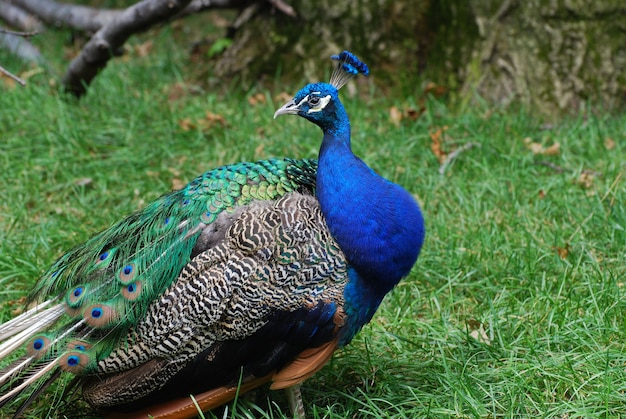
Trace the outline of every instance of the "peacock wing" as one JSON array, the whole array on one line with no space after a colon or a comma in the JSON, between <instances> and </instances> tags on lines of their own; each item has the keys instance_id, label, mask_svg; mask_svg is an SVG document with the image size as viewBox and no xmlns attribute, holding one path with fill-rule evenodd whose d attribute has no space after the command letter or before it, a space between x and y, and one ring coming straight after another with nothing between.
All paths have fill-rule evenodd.
<instances>
[{"instance_id":1,"label":"peacock wing","mask_svg":"<svg viewBox=\"0 0 626 419\"><path fill-rule=\"evenodd\" d=\"M177 280L149 307L145 317L129 331L125 342L99 363L98 376L87 380L82 394L92 405L120 410L152 409L155 404L169 398L184 398L190 394L202 395L203 407L210 408L233 398L238 385L253 388L269 380L276 380L281 387L300 382L318 370L329 358L336 347L343 320L343 290L348 279L345 257L330 234L314 196L291 192L276 201L256 201L241 209L231 221L223 238L197 256L183 268ZM191 400L171 402L178 408Z\"/></svg>"},{"instance_id":2,"label":"peacock wing","mask_svg":"<svg viewBox=\"0 0 626 419\"><path fill-rule=\"evenodd\" d=\"M153 303L174 283L191 259L210 248L225 235L224 225L242 208L256 201L271 201L293 191L314 189L317 163L313 160L272 159L251 163L241 163L223 167L204 173L182 189L162 196L145 207L64 254L41 278L35 286L31 298L37 305L14 320L0 326L0 360L26 345L26 355L0 372L1 405L50 373L58 366L72 373L90 374L99 370L98 362L106 358L126 336L129 329L140 323ZM30 367L34 364L38 365L36 372Z\"/></svg>"}]
</instances>

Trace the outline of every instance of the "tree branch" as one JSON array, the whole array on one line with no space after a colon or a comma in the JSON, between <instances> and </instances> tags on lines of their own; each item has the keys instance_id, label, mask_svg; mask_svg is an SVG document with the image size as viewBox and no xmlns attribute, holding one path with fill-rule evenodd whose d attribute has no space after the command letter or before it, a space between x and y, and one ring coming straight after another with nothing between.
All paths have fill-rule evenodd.
<instances>
[{"instance_id":1,"label":"tree branch","mask_svg":"<svg viewBox=\"0 0 626 419\"><path fill-rule=\"evenodd\" d=\"M85 93L86 88L101 69L105 67L108 61L132 34L147 30L153 25L170 19L186 7L190 0L143 0L113 17L112 21L98 30L76 58L72 61L62 82L66 90L79 97Z\"/></svg>"},{"instance_id":2,"label":"tree branch","mask_svg":"<svg viewBox=\"0 0 626 419\"><path fill-rule=\"evenodd\" d=\"M0 20L1 20L7 23L11 26L26 31L43 31L43 25L35 18L30 14L21 8L13 4L2 1L0 1ZM1 33L7 33L6 30L0 29Z\"/></svg>"},{"instance_id":3,"label":"tree branch","mask_svg":"<svg viewBox=\"0 0 626 419\"><path fill-rule=\"evenodd\" d=\"M22 79L0 66L0 73L4 74L23 86L27 85L26 84L26 82Z\"/></svg>"},{"instance_id":4,"label":"tree branch","mask_svg":"<svg viewBox=\"0 0 626 419\"><path fill-rule=\"evenodd\" d=\"M90 32L95 32L110 22L122 12L122 10L110 9L100 9L84 6L58 3L52 0L12 0L13 4L18 6L36 16L49 25L70 27L74 29Z\"/></svg>"}]
</instances>

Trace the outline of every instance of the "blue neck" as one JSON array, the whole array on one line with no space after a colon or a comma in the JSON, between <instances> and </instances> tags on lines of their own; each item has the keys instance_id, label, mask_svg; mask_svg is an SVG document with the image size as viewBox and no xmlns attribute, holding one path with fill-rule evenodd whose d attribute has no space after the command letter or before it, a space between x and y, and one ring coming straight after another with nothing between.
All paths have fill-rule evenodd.
<instances>
[{"instance_id":1,"label":"blue neck","mask_svg":"<svg viewBox=\"0 0 626 419\"><path fill-rule=\"evenodd\" d=\"M350 125L344 107L337 100L333 116L320 125L324 133L319 159L316 194L330 230L359 279L359 286L366 301L348 301L348 294L346 303L354 305L363 321L357 328L368 321L373 313L370 309L372 305L378 306L385 294L407 275L417 259L424 237L424 225L419 207L410 194L399 186L379 176L350 150ZM357 293L351 292L350 299L356 299Z\"/></svg>"}]
</instances>

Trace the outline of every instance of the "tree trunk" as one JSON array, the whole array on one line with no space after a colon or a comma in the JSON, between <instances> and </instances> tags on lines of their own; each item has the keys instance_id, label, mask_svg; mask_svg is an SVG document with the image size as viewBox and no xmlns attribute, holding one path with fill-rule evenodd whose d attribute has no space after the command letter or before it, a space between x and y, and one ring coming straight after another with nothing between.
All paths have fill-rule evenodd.
<instances>
[{"instance_id":1,"label":"tree trunk","mask_svg":"<svg viewBox=\"0 0 626 419\"><path fill-rule=\"evenodd\" d=\"M372 0L288 0L298 16L294 18L276 12L269 5L263 6L237 28L233 43L217 61L214 70L214 75L221 79L235 74L250 82L258 81L259 74L272 78L276 75L276 65L282 63L281 83L289 76L298 80L323 80L330 67L319 63L347 48L376 69L373 77L383 77L399 69L400 73L414 72L418 66L419 47L417 29L422 23L431 0L418 1Z\"/></svg>"},{"instance_id":2,"label":"tree trunk","mask_svg":"<svg viewBox=\"0 0 626 419\"><path fill-rule=\"evenodd\" d=\"M473 90L490 102L508 102L516 99L545 115L562 111L577 110L587 101L607 107L624 103L626 79L626 3L621 0L529 0L525 1L505 0L473 0L471 4L482 39L468 68L465 84L466 91Z\"/></svg>"},{"instance_id":3,"label":"tree trunk","mask_svg":"<svg viewBox=\"0 0 626 419\"><path fill-rule=\"evenodd\" d=\"M578 109L587 101L608 107L624 103L626 87L626 3L622 0L447 0L436 1L398 0L319 0L315 2L304 0L290 0L298 16L294 19L274 12L268 7L250 11L237 28L232 44L216 62L213 74L221 80L235 74L244 81L256 82L260 74L274 78L277 63L282 63L281 83L291 74L298 79L323 80L328 67L320 66L320 60L345 48L353 51L368 63L379 85L401 87L406 92L419 79L433 81L470 98L477 94L490 103L520 102L545 115Z\"/></svg>"}]
</instances>

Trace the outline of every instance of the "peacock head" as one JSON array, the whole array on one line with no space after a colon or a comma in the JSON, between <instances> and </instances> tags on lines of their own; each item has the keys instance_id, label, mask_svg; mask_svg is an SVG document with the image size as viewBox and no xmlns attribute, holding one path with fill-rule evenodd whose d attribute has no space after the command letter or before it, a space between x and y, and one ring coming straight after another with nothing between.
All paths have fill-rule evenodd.
<instances>
[{"instance_id":1,"label":"peacock head","mask_svg":"<svg viewBox=\"0 0 626 419\"><path fill-rule=\"evenodd\" d=\"M352 78L360 74L369 75L369 70L366 64L361 61L353 54L348 51L344 51L340 54L330 57L338 63L333 72L329 83L317 83L309 84L303 88L288 102L275 112L274 118L281 115L294 114L303 117L324 129L330 129L340 120L347 117L338 96L338 90Z\"/></svg>"}]
</instances>

